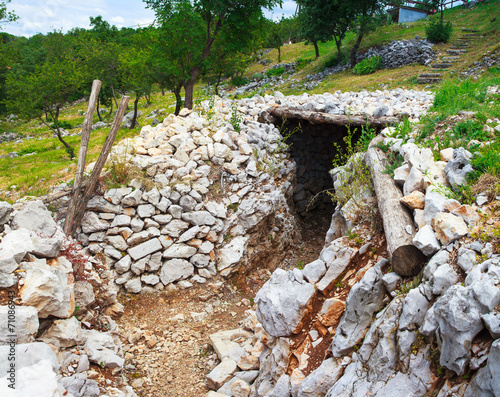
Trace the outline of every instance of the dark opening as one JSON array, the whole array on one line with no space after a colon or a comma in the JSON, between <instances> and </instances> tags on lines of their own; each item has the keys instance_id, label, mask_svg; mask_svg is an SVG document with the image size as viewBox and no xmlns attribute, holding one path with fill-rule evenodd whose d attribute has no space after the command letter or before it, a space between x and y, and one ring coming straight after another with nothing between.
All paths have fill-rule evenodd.
<instances>
[{"instance_id":1,"label":"dark opening","mask_svg":"<svg viewBox=\"0 0 500 397\"><path fill-rule=\"evenodd\" d=\"M323 239L328 229L336 205L325 191L333 188L333 181L329 172L333 167L333 161L337 154L339 148L344 151L346 146L344 139L348 134L348 127L344 125L326 124L313 124L306 120L288 119L283 124L283 120L278 120L275 124L280 130L283 136L286 136L296 129L300 123L300 128L288 138L285 143L290 146L290 156L295 162L297 166L296 178L297 182L293 198L296 212L304 230L304 226L311 228L313 233L319 233ZM362 130L361 126L351 126L351 131L355 131L353 137L355 142L359 139Z\"/></svg>"}]
</instances>

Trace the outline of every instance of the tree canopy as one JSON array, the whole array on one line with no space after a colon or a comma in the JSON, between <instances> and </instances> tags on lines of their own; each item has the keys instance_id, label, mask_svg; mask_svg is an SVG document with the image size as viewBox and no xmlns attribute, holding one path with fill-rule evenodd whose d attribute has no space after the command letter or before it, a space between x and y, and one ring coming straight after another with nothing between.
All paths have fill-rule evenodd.
<instances>
[{"instance_id":1,"label":"tree canopy","mask_svg":"<svg viewBox=\"0 0 500 397\"><path fill-rule=\"evenodd\" d=\"M195 35L197 40L189 54L190 67L187 69L189 74L184 84L185 94L186 92L185 105L188 109L193 107L193 98L194 86L203 68L204 64L208 59L215 41L223 36L231 42L237 48L246 46L249 39L249 33L254 25L256 20L262 18L262 8L270 9L276 5L281 5L282 0L196 0L192 1L186 0L143 0L149 8L154 10L158 21L162 27L170 31L176 29L176 23L182 13L185 17L197 22L191 27L192 32L187 34L191 41ZM203 25L203 29L201 29L200 21Z\"/></svg>"}]
</instances>

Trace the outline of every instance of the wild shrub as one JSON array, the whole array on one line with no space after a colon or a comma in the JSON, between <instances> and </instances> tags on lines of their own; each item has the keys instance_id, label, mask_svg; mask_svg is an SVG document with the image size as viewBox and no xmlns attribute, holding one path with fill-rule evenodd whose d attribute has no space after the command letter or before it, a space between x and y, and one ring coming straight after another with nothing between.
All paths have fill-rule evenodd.
<instances>
[{"instance_id":1,"label":"wild shrub","mask_svg":"<svg viewBox=\"0 0 500 397\"><path fill-rule=\"evenodd\" d=\"M311 58L300 58L295 61L296 63L296 69L299 70L303 69L306 66L310 63L311 63L313 59Z\"/></svg>"},{"instance_id":2,"label":"wild shrub","mask_svg":"<svg viewBox=\"0 0 500 397\"><path fill-rule=\"evenodd\" d=\"M231 81L232 85L235 86L241 86L246 85L249 81L249 79L245 77L241 76L234 76Z\"/></svg>"},{"instance_id":3,"label":"wild shrub","mask_svg":"<svg viewBox=\"0 0 500 397\"><path fill-rule=\"evenodd\" d=\"M359 62L353 69L353 73L359 75L365 75L373 73L382 67L382 57L378 56L371 56L373 57L366 58Z\"/></svg>"},{"instance_id":4,"label":"wild shrub","mask_svg":"<svg viewBox=\"0 0 500 397\"><path fill-rule=\"evenodd\" d=\"M285 71L284 66L283 68L282 66L277 68L271 69L265 72L265 73L267 77L273 77L282 75Z\"/></svg>"},{"instance_id":5,"label":"wild shrub","mask_svg":"<svg viewBox=\"0 0 500 397\"><path fill-rule=\"evenodd\" d=\"M453 28L451 21L445 22L438 19L432 21L426 26L425 30L428 40L433 43L447 43L450 39Z\"/></svg>"}]
</instances>

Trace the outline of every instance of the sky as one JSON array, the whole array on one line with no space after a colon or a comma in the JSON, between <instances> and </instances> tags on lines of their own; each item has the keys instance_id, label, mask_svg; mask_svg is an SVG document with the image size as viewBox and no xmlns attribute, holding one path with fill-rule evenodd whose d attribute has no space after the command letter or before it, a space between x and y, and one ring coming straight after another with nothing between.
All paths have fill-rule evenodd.
<instances>
[{"instance_id":1,"label":"sky","mask_svg":"<svg viewBox=\"0 0 500 397\"><path fill-rule=\"evenodd\" d=\"M13 0L8 6L8 11L13 10L20 17L17 22L2 26L2 31L18 36L24 36L28 37L38 33L46 33L55 29L65 32L75 27L89 28L89 17L101 15L104 19L119 28L143 26L150 24L154 19L154 14L152 10L146 9L145 4L142 0L22 0ZM294 14L296 7L295 1L283 1L283 9L278 7L271 11L265 11L266 18L279 19L283 15L288 16Z\"/></svg>"}]
</instances>

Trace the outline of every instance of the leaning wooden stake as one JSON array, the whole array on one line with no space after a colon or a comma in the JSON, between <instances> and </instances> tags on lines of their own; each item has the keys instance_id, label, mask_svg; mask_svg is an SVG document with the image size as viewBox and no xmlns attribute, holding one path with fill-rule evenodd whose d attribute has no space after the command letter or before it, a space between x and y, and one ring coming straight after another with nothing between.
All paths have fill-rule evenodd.
<instances>
[{"instance_id":1,"label":"leaning wooden stake","mask_svg":"<svg viewBox=\"0 0 500 397\"><path fill-rule=\"evenodd\" d=\"M94 80L93 83L90 97L89 98L89 102L82 129L81 138L81 142L78 160L77 170L75 175L74 186L75 192L79 187L82 181L84 172L87 152L91 131L92 131L93 117L99 97L99 93L102 85L102 82L98 80Z\"/></svg>"},{"instance_id":2,"label":"leaning wooden stake","mask_svg":"<svg viewBox=\"0 0 500 397\"><path fill-rule=\"evenodd\" d=\"M378 136L371 142L368 150L365 155L365 162L370 170L379 208L383 221L383 225L387 243L387 248L392 265L395 272L402 276L416 276L422 268L426 258L422 252L413 245L412 241L416 232L413 219L409 211L400 201L403 195L393 179L390 175L384 174L385 166L387 160L384 153L374 145L383 140L383 136Z\"/></svg>"},{"instance_id":3,"label":"leaning wooden stake","mask_svg":"<svg viewBox=\"0 0 500 397\"><path fill-rule=\"evenodd\" d=\"M114 122L103 146L101 153L85 186L81 186L76 190L74 196L78 195L78 200L72 200L70 207L68 209L65 220L64 231L67 236L72 235L83 218L88 202L93 195L95 191L99 177L108 157L126 111L130 97L126 96L122 96Z\"/></svg>"}]
</instances>

